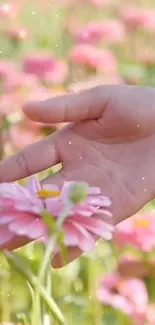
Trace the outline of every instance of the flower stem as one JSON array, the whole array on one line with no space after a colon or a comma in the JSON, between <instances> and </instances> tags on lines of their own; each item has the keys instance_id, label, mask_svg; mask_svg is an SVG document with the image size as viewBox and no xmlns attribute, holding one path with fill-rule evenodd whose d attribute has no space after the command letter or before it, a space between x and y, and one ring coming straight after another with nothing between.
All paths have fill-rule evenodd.
<instances>
[{"instance_id":1,"label":"flower stem","mask_svg":"<svg viewBox=\"0 0 155 325\"><path fill-rule=\"evenodd\" d=\"M50 269L50 261L53 250L54 251L56 243L57 243L58 236L64 221L70 210L72 206L72 205L69 201L68 203L63 210L58 219L56 225L56 231L52 236L49 241L47 246L45 250L45 255L44 253L43 261L41 265L37 279L35 290L35 298L37 310L36 314L35 312L37 318L36 323L40 325L39 323L41 315L41 310L40 295L39 290L40 284L44 285L44 281L49 267Z\"/></svg>"},{"instance_id":2,"label":"flower stem","mask_svg":"<svg viewBox=\"0 0 155 325\"><path fill-rule=\"evenodd\" d=\"M25 261L22 257L14 253L6 251L4 251L5 256L9 264L17 270L27 280L34 289L36 288L36 285L38 285L40 295L51 314L55 319L58 323L60 325L67 325L67 323L65 320L63 315L59 309L57 305L54 301L50 296L46 290L42 285L37 283L37 279L35 275L34 275Z\"/></svg>"},{"instance_id":3,"label":"flower stem","mask_svg":"<svg viewBox=\"0 0 155 325\"><path fill-rule=\"evenodd\" d=\"M50 260L53 251L54 251L56 243L57 243L58 236L64 221L69 212L72 207L72 203L70 202L68 202L67 206L64 208L58 219L57 224L57 231L50 239L46 248L42 264L38 275L37 282L38 284L42 282L44 278L48 264Z\"/></svg>"}]
</instances>

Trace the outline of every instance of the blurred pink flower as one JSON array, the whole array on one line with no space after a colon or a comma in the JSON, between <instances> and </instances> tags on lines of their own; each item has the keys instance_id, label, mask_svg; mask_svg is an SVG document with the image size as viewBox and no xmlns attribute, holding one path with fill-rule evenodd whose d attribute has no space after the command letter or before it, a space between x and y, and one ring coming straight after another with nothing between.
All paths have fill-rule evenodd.
<instances>
[{"instance_id":1,"label":"blurred pink flower","mask_svg":"<svg viewBox=\"0 0 155 325\"><path fill-rule=\"evenodd\" d=\"M148 252L155 248L155 215L152 211L152 213L142 213L138 215L136 215L123 222L119 224L116 228L114 239L117 245L123 246L126 245L132 245L144 251Z\"/></svg>"},{"instance_id":2,"label":"blurred pink flower","mask_svg":"<svg viewBox=\"0 0 155 325\"><path fill-rule=\"evenodd\" d=\"M20 71L19 72L18 69L16 71L12 71L12 73L10 73L4 78L3 83L4 90L7 94L8 93L19 90L23 90L35 91L36 88L40 86L38 79L34 76L33 75L29 75Z\"/></svg>"},{"instance_id":3,"label":"blurred pink flower","mask_svg":"<svg viewBox=\"0 0 155 325\"><path fill-rule=\"evenodd\" d=\"M67 65L64 61L60 61L60 60L54 63L56 64L53 67L53 71L50 72L45 75L45 80L47 83L48 84L62 84L66 79L68 75L69 70Z\"/></svg>"},{"instance_id":4,"label":"blurred pink flower","mask_svg":"<svg viewBox=\"0 0 155 325\"><path fill-rule=\"evenodd\" d=\"M121 17L122 19L127 26L133 28L138 28L142 27L150 29L154 26L155 28L155 13L153 10L147 9L143 9L133 6L126 6L126 7L120 9Z\"/></svg>"},{"instance_id":5,"label":"blurred pink flower","mask_svg":"<svg viewBox=\"0 0 155 325\"><path fill-rule=\"evenodd\" d=\"M37 141L37 136L39 140L39 135L37 132L35 127L34 129L26 127L27 126L23 127L19 125L11 126L9 130L11 139L11 144L17 148L17 149L21 149Z\"/></svg>"},{"instance_id":6,"label":"blurred pink flower","mask_svg":"<svg viewBox=\"0 0 155 325\"><path fill-rule=\"evenodd\" d=\"M87 66L91 68L98 69L99 71L106 72L111 72L115 73L117 69L117 61L115 57L111 51L109 50L103 49L99 49L90 45L83 44L81 45L77 45L73 47L70 53L70 57L74 64L81 64Z\"/></svg>"},{"instance_id":7,"label":"blurred pink flower","mask_svg":"<svg viewBox=\"0 0 155 325\"><path fill-rule=\"evenodd\" d=\"M0 113L6 115L10 115L16 113L17 113L22 116L22 112L21 107L23 103L23 102L22 98L18 92L16 93L8 93L10 94L4 93L5 94L0 97Z\"/></svg>"},{"instance_id":8,"label":"blurred pink flower","mask_svg":"<svg viewBox=\"0 0 155 325\"><path fill-rule=\"evenodd\" d=\"M23 68L24 72L35 75L39 77L44 79L44 78L53 83L62 83L66 78L68 74L68 68L66 64L66 63L51 56L39 54L31 54L33 55L28 55L24 57L23 64Z\"/></svg>"},{"instance_id":9,"label":"blurred pink flower","mask_svg":"<svg viewBox=\"0 0 155 325\"><path fill-rule=\"evenodd\" d=\"M18 4L14 2L13 4L13 2L7 3L8 2L0 4L0 17L3 18L7 18L16 17L17 14L19 9L19 5L16 5Z\"/></svg>"},{"instance_id":10,"label":"blurred pink flower","mask_svg":"<svg viewBox=\"0 0 155 325\"><path fill-rule=\"evenodd\" d=\"M17 27L12 27L3 31L5 35L11 39L13 41L18 41L27 39L28 35L28 33L26 29L21 27L15 26Z\"/></svg>"},{"instance_id":11,"label":"blurred pink flower","mask_svg":"<svg viewBox=\"0 0 155 325\"><path fill-rule=\"evenodd\" d=\"M103 276L100 283L100 287L97 292L97 296L100 301L105 305L109 305L116 309L120 309L124 314L129 315L132 319L137 321L136 324L143 324L142 320L144 321L146 311L148 303L148 296L147 291L145 285L142 281L137 278L123 279L119 274L111 273L113 274Z\"/></svg>"},{"instance_id":12,"label":"blurred pink flower","mask_svg":"<svg viewBox=\"0 0 155 325\"><path fill-rule=\"evenodd\" d=\"M115 43L124 41L126 37L125 29L123 24L119 20L109 19L102 22L94 22L90 23L78 32L76 37L79 42L88 43L92 44L102 40L108 43Z\"/></svg>"},{"instance_id":13,"label":"blurred pink flower","mask_svg":"<svg viewBox=\"0 0 155 325\"><path fill-rule=\"evenodd\" d=\"M14 63L13 65L13 63L6 60L0 60L0 82L2 79L2 81L12 73L15 71L16 71L16 67Z\"/></svg>"},{"instance_id":14,"label":"blurred pink flower","mask_svg":"<svg viewBox=\"0 0 155 325\"><path fill-rule=\"evenodd\" d=\"M57 219L63 207L67 204L69 191L74 182L65 183L61 189L54 185L47 184L42 187L37 178L32 177L26 187L23 187L16 183L6 183L0 184L0 230L1 234L0 241L0 249L9 248L9 244L13 241L14 237L18 237L18 242L17 246L22 246L21 243L29 242L36 239L43 238L48 238L47 227L42 218L42 213L45 209ZM111 239L113 230L113 226L109 225L105 222L103 220L104 215L112 216L111 215L108 209L110 205L110 200L102 195L99 189L90 187L88 197L83 202L78 204L73 207L64 222L63 227L65 235L64 241L67 246L77 246L83 251L87 251L94 247L96 236L101 236L106 239Z\"/></svg>"}]
</instances>

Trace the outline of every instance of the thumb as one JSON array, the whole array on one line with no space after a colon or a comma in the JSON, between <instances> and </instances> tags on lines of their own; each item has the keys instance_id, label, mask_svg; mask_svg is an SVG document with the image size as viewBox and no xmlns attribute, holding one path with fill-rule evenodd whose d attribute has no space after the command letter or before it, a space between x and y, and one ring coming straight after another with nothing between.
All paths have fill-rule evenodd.
<instances>
[{"instance_id":1,"label":"thumb","mask_svg":"<svg viewBox=\"0 0 155 325\"><path fill-rule=\"evenodd\" d=\"M30 102L25 104L23 108L24 114L29 118L34 121L45 123L56 123L77 121L82 121L88 119L96 119L100 117L103 110L106 106L111 96L112 86L100 86L85 91L80 93L64 95L48 99L44 101Z\"/></svg>"}]
</instances>

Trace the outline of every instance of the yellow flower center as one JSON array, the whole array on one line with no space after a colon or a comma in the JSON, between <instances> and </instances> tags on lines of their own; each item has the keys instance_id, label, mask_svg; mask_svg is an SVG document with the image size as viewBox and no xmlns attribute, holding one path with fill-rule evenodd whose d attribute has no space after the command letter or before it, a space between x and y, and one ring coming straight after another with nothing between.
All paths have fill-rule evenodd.
<instances>
[{"instance_id":1,"label":"yellow flower center","mask_svg":"<svg viewBox=\"0 0 155 325\"><path fill-rule=\"evenodd\" d=\"M37 193L37 194L39 197L45 199L43 198L55 197L56 195L56 197L60 196L60 192L57 190L51 190L41 189L43 190L39 190Z\"/></svg>"},{"instance_id":2,"label":"yellow flower center","mask_svg":"<svg viewBox=\"0 0 155 325\"><path fill-rule=\"evenodd\" d=\"M148 219L142 218L143 219L135 220L134 223L136 227L144 228L148 228L150 223Z\"/></svg>"}]
</instances>

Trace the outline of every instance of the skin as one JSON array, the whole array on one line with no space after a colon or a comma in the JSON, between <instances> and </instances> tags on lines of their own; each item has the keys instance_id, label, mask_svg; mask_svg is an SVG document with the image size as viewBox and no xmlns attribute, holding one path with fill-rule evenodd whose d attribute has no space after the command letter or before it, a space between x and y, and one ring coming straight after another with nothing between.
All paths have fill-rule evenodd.
<instances>
[{"instance_id":1,"label":"skin","mask_svg":"<svg viewBox=\"0 0 155 325\"><path fill-rule=\"evenodd\" d=\"M34 121L49 123L70 122L66 127L52 135L48 136L40 142L32 145L6 160L0 163L0 182L13 181L26 177L43 170L56 164L62 162L63 166L62 170L50 178L42 180L45 183L55 183L60 185L69 180L87 181L90 185L99 186L104 194L110 197L112 204L113 221L115 225L136 213L147 203L155 197L155 174L154 170L155 160L155 90L151 88L117 85L109 85L105 86L100 86L80 93L61 96L44 101L27 103L23 108L25 115ZM69 262L81 253L78 248L69 250ZM56 256L54 260L54 266L59 267L61 264L60 256ZM11 249L15 247L11 242Z\"/></svg>"}]
</instances>

